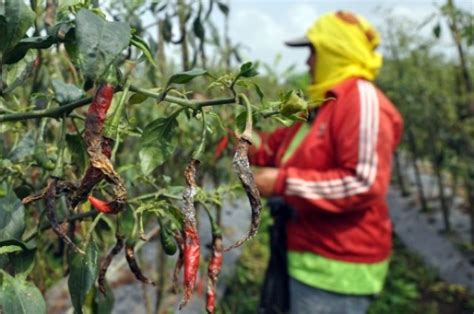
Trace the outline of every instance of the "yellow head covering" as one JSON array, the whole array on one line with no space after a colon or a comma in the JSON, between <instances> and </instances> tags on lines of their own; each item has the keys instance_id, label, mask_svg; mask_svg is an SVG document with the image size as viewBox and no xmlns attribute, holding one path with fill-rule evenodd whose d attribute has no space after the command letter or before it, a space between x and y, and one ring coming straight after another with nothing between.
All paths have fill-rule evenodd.
<instances>
[{"instance_id":1,"label":"yellow head covering","mask_svg":"<svg viewBox=\"0 0 474 314\"><path fill-rule=\"evenodd\" d=\"M326 92L339 83L350 77L360 77L370 80L374 80L382 64L382 56L378 53L374 51L380 42L380 37L377 31L370 24L366 19L348 12L339 11L339 12L327 14L319 18L307 32L306 36L316 49L316 63L313 84L309 86L308 91L310 97L312 101L316 101L324 99Z\"/></svg>"}]
</instances>

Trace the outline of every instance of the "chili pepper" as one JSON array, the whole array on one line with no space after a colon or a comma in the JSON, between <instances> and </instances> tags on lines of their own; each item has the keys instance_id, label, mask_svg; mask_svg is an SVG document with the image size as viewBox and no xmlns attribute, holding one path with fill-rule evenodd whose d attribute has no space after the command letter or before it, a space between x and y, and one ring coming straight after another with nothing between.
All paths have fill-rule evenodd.
<instances>
[{"instance_id":1,"label":"chili pepper","mask_svg":"<svg viewBox=\"0 0 474 314\"><path fill-rule=\"evenodd\" d=\"M208 279L206 299L206 308L208 313L214 313L215 309L216 291L217 279L220 273L222 265L223 257L222 230L219 227L214 221L210 215L209 216L211 220L212 230L212 255L209 262L208 269Z\"/></svg>"},{"instance_id":2,"label":"chili pepper","mask_svg":"<svg viewBox=\"0 0 474 314\"><path fill-rule=\"evenodd\" d=\"M228 136L226 135L224 135L219 141L216 147L216 149L214 155L214 160L218 160L219 159L226 148L228 144L229 140Z\"/></svg>"},{"instance_id":3,"label":"chili pepper","mask_svg":"<svg viewBox=\"0 0 474 314\"><path fill-rule=\"evenodd\" d=\"M45 197L44 195L46 206L46 213L50 223L53 230L58 236L61 239L73 250L77 253L85 254L65 233L58 224L55 209L56 204L55 203L58 178L53 177L48 180L48 184L46 190Z\"/></svg>"},{"instance_id":4,"label":"chili pepper","mask_svg":"<svg viewBox=\"0 0 474 314\"><path fill-rule=\"evenodd\" d=\"M84 141L85 141L90 161L92 167L98 170L112 183L115 197L115 206L119 212L126 201L127 193L123 181L114 169L112 164L109 159L110 155L110 141L102 136L104 129L104 124L107 112L111 104L115 87L109 83L105 83L100 85L90 106L86 115ZM89 170L83 178L81 185L85 188L80 190L72 199L71 205L76 205L88 194L84 192L89 191L103 178L94 170Z\"/></svg>"},{"instance_id":5,"label":"chili pepper","mask_svg":"<svg viewBox=\"0 0 474 314\"><path fill-rule=\"evenodd\" d=\"M124 245L124 237L119 235L116 235L116 242L114 246L102 262L100 266L100 270L98 278L99 289L104 296L106 294L105 283L106 273L110 264L112 260L122 249Z\"/></svg>"},{"instance_id":6,"label":"chili pepper","mask_svg":"<svg viewBox=\"0 0 474 314\"><path fill-rule=\"evenodd\" d=\"M168 228L160 221L161 228L160 229L160 241L164 251L167 255L173 255L176 253L177 249L177 245L173 237L173 235L172 231Z\"/></svg>"},{"instance_id":7,"label":"chili pepper","mask_svg":"<svg viewBox=\"0 0 474 314\"><path fill-rule=\"evenodd\" d=\"M199 164L199 160L192 159L187 166L184 173L187 186L183 194L184 234L184 296L179 308L182 309L189 301L191 299L196 282L196 278L199 266L200 254L200 246L198 233L196 225L196 221L194 203L194 197L197 191L197 187L195 179L196 171Z\"/></svg>"},{"instance_id":8,"label":"chili pepper","mask_svg":"<svg viewBox=\"0 0 474 314\"><path fill-rule=\"evenodd\" d=\"M252 212L251 217L251 225L248 233L246 237L236 242L229 247L224 249L224 251L228 251L234 248L238 247L251 238L257 233L260 222L260 214L262 207L259 191L258 191L252 172L251 173L248 157L248 148L251 143L250 140L242 136L239 140L238 145L233 158L233 167L235 172L237 173L243 187L248 197Z\"/></svg>"},{"instance_id":9,"label":"chili pepper","mask_svg":"<svg viewBox=\"0 0 474 314\"><path fill-rule=\"evenodd\" d=\"M89 166L80 184L76 190L73 194L70 199L71 207L74 208L87 197L92 190L94 186L100 182L105 176L100 169L96 168L92 166ZM108 158L110 158L112 149L113 140L112 140L103 136L101 145L102 147L102 153Z\"/></svg>"},{"instance_id":10,"label":"chili pepper","mask_svg":"<svg viewBox=\"0 0 474 314\"><path fill-rule=\"evenodd\" d=\"M180 270L183 266L184 260L184 240L183 236L181 232L176 232L175 235L175 239L178 245L179 253L175 266L173 273L173 282L172 289L173 293L177 294L178 292L178 284L179 278L178 280Z\"/></svg>"},{"instance_id":11,"label":"chili pepper","mask_svg":"<svg viewBox=\"0 0 474 314\"><path fill-rule=\"evenodd\" d=\"M96 198L92 196L88 196L88 199L92 206L98 210L100 212L108 214L118 214L121 209L121 207L117 205L116 201L108 202L104 201Z\"/></svg>"},{"instance_id":12,"label":"chili pepper","mask_svg":"<svg viewBox=\"0 0 474 314\"><path fill-rule=\"evenodd\" d=\"M126 259L128 263L130 269L137 279L142 282L148 284L152 284L154 287L156 284L144 275L137 263L134 252L133 244L127 242L127 243L125 247Z\"/></svg>"}]
</instances>

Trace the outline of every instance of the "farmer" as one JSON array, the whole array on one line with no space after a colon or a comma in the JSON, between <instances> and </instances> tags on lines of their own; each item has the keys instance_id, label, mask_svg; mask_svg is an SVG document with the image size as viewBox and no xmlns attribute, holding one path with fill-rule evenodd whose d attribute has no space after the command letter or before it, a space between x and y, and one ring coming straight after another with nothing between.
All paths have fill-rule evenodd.
<instances>
[{"instance_id":1,"label":"farmer","mask_svg":"<svg viewBox=\"0 0 474 314\"><path fill-rule=\"evenodd\" d=\"M348 12L339 12L323 15L309 29L304 38L288 41L287 45L293 47L307 47L310 53L307 63L313 81L306 92L313 102L323 102L313 110L308 123L297 123L291 127L278 129L270 134L260 134L261 144L251 154L252 164L262 167L255 174L256 183L263 197L281 196L296 212L286 225L287 237L289 284L291 313L365 313L375 295L382 290L388 267L392 243L391 235L392 231L387 204L385 200L391 176L392 155L401 137L403 123L400 114L382 92L374 86L373 82L382 64L382 56L375 50L380 42L379 34L365 19Z\"/></svg>"}]
</instances>

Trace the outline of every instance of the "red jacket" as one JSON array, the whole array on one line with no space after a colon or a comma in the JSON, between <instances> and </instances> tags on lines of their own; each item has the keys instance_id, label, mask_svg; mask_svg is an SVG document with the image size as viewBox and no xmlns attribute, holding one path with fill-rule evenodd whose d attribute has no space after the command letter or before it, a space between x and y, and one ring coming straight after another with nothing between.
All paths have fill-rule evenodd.
<instances>
[{"instance_id":1,"label":"red jacket","mask_svg":"<svg viewBox=\"0 0 474 314\"><path fill-rule=\"evenodd\" d=\"M287 224L288 249L295 251L309 251L326 257L349 262L372 263L382 261L390 255L391 247L391 223L385 198L388 188L391 175L392 154L400 140L403 126L402 118L391 102L370 82L354 78L345 81L331 90L327 95L336 98L327 101L321 106L312 124L309 132L290 158L283 164L282 157L302 123L297 123L291 127L278 129L269 135L261 134L262 144L249 156L254 165L280 168L275 187L275 194L283 196L286 202L296 210L296 217Z\"/></svg>"}]
</instances>

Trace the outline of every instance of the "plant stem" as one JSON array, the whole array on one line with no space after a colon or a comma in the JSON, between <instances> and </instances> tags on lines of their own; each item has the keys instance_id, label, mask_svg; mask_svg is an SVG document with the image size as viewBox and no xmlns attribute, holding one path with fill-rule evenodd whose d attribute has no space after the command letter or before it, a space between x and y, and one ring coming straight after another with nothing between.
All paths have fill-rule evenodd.
<instances>
[{"instance_id":1,"label":"plant stem","mask_svg":"<svg viewBox=\"0 0 474 314\"><path fill-rule=\"evenodd\" d=\"M253 121L251 104L245 94L239 94L239 102L245 106L246 108L247 113L246 120L246 124L245 129L241 137L251 143L252 137L252 133L253 125L252 127Z\"/></svg>"}]
</instances>

